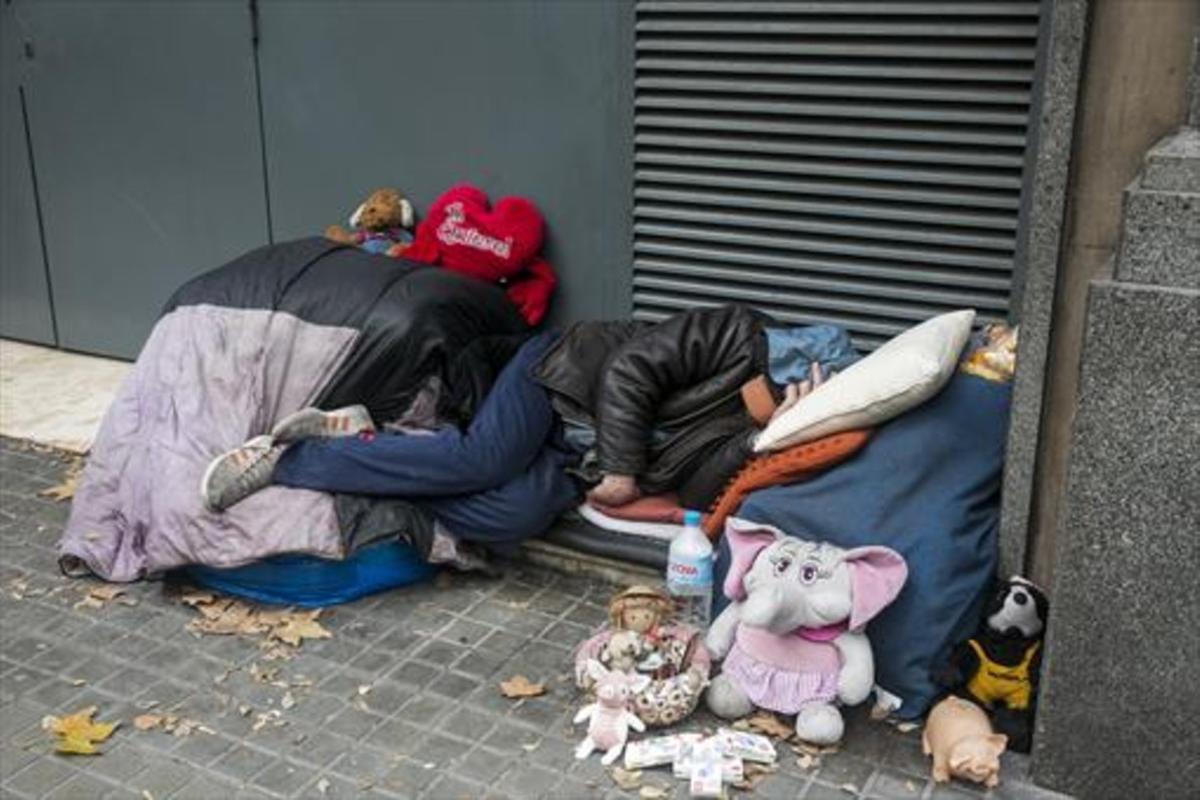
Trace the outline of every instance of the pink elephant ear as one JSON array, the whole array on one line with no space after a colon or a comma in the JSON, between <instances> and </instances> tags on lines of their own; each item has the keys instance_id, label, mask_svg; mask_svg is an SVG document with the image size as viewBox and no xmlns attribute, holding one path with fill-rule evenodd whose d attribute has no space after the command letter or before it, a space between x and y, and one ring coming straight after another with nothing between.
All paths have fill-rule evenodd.
<instances>
[{"instance_id":1,"label":"pink elephant ear","mask_svg":"<svg viewBox=\"0 0 1200 800\"><path fill-rule=\"evenodd\" d=\"M848 627L852 630L859 630L899 595L907 576L907 567L903 558L892 549L880 546L866 546L847 551L843 558L850 572L852 609Z\"/></svg>"},{"instance_id":2,"label":"pink elephant ear","mask_svg":"<svg viewBox=\"0 0 1200 800\"><path fill-rule=\"evenodd\" d=\"M783 532L771 526L751 522L731 516L726 522L725 533L731 554L731 563L723 585L724 592L730 600L740 600L746 598L746 593L743 580L761 550L784 536Z\"/></svg>"}]
</instances>

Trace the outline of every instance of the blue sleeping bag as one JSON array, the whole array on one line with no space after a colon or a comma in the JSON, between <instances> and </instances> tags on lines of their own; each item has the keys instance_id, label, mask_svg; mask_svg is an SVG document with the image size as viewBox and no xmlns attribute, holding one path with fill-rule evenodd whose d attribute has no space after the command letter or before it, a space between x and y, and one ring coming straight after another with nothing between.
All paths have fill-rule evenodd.
<instances>
[{"instance_id":1,"label":"blue sleeping bag","mask_svg":"<svg viewBox=\"0 0 1200 800\"><path fill-rule=\"evenodd\" d=\"M333 560L304 555L281 555L236 568L217 568L199 565L187 566L181 570L193 583L227 594L263 603L304 607L320 607L349 602L370 594L426 580L437 572L437 568L425 562L412 546L392 540L363 547L344 560Z\"/></svg>"},{"instance_id":2,"label":"blue sleeping bag","mask_svg":"<svg viewBox=\"0 0 1200 800\"><path fill-rule=\"evenodd\" d=\"M958 372L937 397L882 426L856 457L810 481L753 492L744 502L737 516L770 524L804 539L824 540L845 548L879 543L897 550L909 566L909 579L897 599L867 626L876 661L876 683L904 700L898 715L907 719L922 715L938 692L929 674L955 644L975 633L998 561L999 497L1012 387ZM716 586L721 586L730 560L724 544L718 556Z\"/></svg>"}]
</instances>

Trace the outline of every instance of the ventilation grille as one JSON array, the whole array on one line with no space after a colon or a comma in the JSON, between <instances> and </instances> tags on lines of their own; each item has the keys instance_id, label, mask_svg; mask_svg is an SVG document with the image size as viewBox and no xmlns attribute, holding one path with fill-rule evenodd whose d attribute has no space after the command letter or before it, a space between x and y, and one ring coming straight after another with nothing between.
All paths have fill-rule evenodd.
<instances>
[{"instance_id":1,"label":"ventilation grille","mask_svg":"<svg viewBox=\"0 0 1200 800\"><path fill-rule=\"evenodd\" d=\"M638 0L637 15L634 315L652 321L683 309L741 300L791 323L836 322L850 329L858 345L869 348L921 320L946 310L974 306L983 319L1003 319L1008 313L1038 30L1039 3L957 0L950 2Z\"/></svg>"}]
</instances>

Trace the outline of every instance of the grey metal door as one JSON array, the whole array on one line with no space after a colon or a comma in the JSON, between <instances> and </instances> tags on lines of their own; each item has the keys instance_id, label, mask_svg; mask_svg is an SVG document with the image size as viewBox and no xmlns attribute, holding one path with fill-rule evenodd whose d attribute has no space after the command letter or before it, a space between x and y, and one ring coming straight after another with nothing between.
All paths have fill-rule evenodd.
<instances>
[{"instance_id":1,"label":"grey metal door","mask_svg":"<svg viewBox=\"0 0 1200 800\"><path fill-rule=\"evenodd\" d=\"M60 343L65 348L122 356L135 356L168 295L186 278L204 271L268 240L249 8L248 3L180 0L173 2L17 2L12 9L30 33L35 55L29 66L26 94Z\"/></svg>"},{"instance_id":2,"label":"grey metal door","mask_svg":"<svg viewBox=\"0 0 1200 800\"><path fill-rule=\"evenodd\" d=\"M558 270L562 282L553 306L558 319L625 315L628 311L630 227L632 4L624 2L547 2L543 0L307 3L266 0L260 4L260 57L265 140L275 238L312 235L344 219L370 189L391 184L402 189L422 208L457 181L475 182L492 195L519 194L532 198L547 217L547 257Z\"/></svg>"},{"instance_id":3,"label":"grey metal door","mask_svg":"<svg viewBox=\"0 0 1200 800\"><path fill-rule=\"evenodd\" d=\"M637 316L654 320L679 309L739 299L794 322L832 321L846 325L861 345L869 347L925 317L956 307L974 306L986 320L1005 317L1013 282L1029 119L1032 104L1040 4L1021 0L894 2L855 0L722 2L718 0L638 0L637 23L634 309Z\"/></svg>"},{"instance_id":4,"label":"grey metal door","mask_svg":"<svg viewBox=\"0 0 1200 800\"><path fill-rule=\"evenodd\" d=\"M0 10L0 85L3 95L0 105L0 147L2 151L0 201L0 336L53 345L55 341L51 304L38 226L33 174L29 160L20 88L26 61L22 33L10 5Z\"/></svg>"}]
</instances>

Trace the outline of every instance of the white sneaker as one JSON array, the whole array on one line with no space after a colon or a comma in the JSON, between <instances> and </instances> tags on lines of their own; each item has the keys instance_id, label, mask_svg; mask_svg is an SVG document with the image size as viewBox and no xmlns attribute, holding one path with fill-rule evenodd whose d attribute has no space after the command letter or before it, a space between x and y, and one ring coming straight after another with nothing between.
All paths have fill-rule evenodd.
<instances>
[{"instance_id":1,"label":"white sneaker","mask_svg":"<svg viewBox=\"0 0 1200 800\"><path fill-rule=\"evenodd\" d=\"M367 408L361 404L329 411L323 411L314 407L304 408L286 416L275 425L270 434L276 442L285 443L312 438L333 438L353 436L363 432L374 431L375 427Z\"/></svg>"},{"instance_id":2,"label":"white sneaker","mask_svg":"<svg viewBox=\"0 0 1200 800\"><path fill-rule=\"evenodd\" d=\"M276 444L272 436L264 435L253 438L242 445L217 457L208 466L201 480L201 494L205 507L214 512L222 511L244 498L269 485L274 468L285 449L285 445Z\"/></svg>"}]
</instances>

